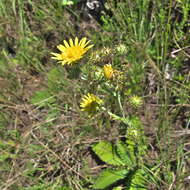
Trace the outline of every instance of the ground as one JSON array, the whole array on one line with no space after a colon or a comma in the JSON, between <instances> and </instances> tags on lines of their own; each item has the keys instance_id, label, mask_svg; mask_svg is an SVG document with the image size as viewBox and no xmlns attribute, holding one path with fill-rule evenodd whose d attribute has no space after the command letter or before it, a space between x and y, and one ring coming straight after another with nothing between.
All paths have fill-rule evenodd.
<instances>
[{"instance_id":1,"label":"ground","mask_svg":"<svg viewBox=\"0 0 190 190\"><path fill-rule=\"evenodd\" d=\"M189 151L189 122L190 110L189 95L190 87L189 78L190 74L189 70L190 62L189 35L190 1L160 1L156 2L149 0L121 1L116 4L111 0L106 3L106 9L101 11L101 18L94 17L80 4L64 6L59 0L46 2L42 0L35 2L19 0L15 1L10 1L1 0L0 5L0 87L0 187L4 190L64 189L91 189L95 178L103 169L113 167L103 161L93 152L92 148L95 144L104 140L115 144L118 140L127 138L126 133L128 128L121 118L129 118L138 117L143 127L142 135L145 140L147 149L145 155L141 157L143 167L149 168L153 176L147 185L147 189L189 190L189 177L190 168ZM51 59L50 52L57 52L56 46L65 40L76 37L81 38L85 36L95 45L80 62L80 67L72 68L68 66L63 66ZM105 103L105 109L121 117L115 120L107 111L101 109L92 117L80 110L80 102L83 95L90 91L101 97ZM121 74L111 82L105 80L99 71L106 64L110 64ZM144 103L134 108L129 99L134 95L140 97ZM126 52L116 52L117 47L121 44L126 46ZM100 55L100 60L90 61L93 54ZM110 49L111 53L106 54L105 47ZM118 185L125 187L125 180Z\"/></svg>"}]
</instances>

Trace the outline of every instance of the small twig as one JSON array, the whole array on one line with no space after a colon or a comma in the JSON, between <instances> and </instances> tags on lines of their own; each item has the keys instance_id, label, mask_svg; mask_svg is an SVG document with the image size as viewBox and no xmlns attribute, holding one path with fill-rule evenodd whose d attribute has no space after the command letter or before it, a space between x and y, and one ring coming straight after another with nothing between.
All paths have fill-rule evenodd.
<instances>
[{"instance_id":1,"label":"small twig","mask_svg":"<svg viewBox=\"0 0 190 190\"><path fill-rule=\"evenodd\" d=\"M107 165L100 165L102 166L98 166L91 168L91 170L95 170L102 169L107 167Z\"/></svg>"},{"instance_id":2,"label":"small twig","mask_svg":"<svg viewBox=\"0 0 190 190\"><path fill-rule=\"evenodd\" d=\"M8 186L9 187L16 182L18 177L22 175L23 175L24 172L27 172L29 170L27 169L23 172L23 171L19 173L15 176L12 178L8 180L7 179L6 185L1 186L2 190L7 190ZM3 188L3 186L4 186L4 187Z\"/></svg>"},{"instance_id":3,"label":"small twig","mask_svg":"<svg viewBox=\"0 0 190 190\"><path fill-rule=\"evenodd\" d=\"M171 52L172 55L179 52L184 50L190 47L190 46L188 46L181 48L178 46L180 48Z\"/></svg>"},{"instance_id":4,"label":"small twig","mask_svg":"<svg viewBox=\"0 0 190 190\"><path fill-rule=\"evenodd\" d=\"M173 104L168 105L162 104L148 104L155 107L190 107L190 104L175 104L177 105Z\"/></svg>"}]
</instances>

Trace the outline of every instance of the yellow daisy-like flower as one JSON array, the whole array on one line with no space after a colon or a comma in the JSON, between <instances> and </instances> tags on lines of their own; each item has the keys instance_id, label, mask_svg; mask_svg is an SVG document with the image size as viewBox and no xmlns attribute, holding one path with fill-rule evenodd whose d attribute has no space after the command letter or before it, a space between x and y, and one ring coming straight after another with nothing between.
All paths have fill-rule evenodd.
<instances>
[{"instance_id":1,"label":"yellow daisy-like flower","mask_svg":"<svg viewBox=\"0 0 190 190\"><path fill-rule=\"evenodd\" d=\"M114 70L110 64L105 64L107 65L104 65L103 69L105 78L111 80L109 79L113 78L114 72Z\"/></svg>"},{"instance_id":2,"label":"yellow daisy-like flower","mask_svg":"<svg viewBox=\"0 0 190 190\"><path fill-rule=\"evenodd\" d=\"M96 113L94 112L98 109L99 105L100 105L104 102L102 100L93 94L88 93L88 94L83 97L80 104L81 110L82 111L86 111L90 113L91 114Z\"/></svg>"},{"instance_id":3,"label":"yellow daisy-like flower","mask_svg":"<svg viewBox=\"0 0 190 190\"><path fill-rule=\"evenodd\" d=\"M65 39L64 41L64 45L58 45L57 48L62 52L60 53L51 53L54 57L51 58L57 60L63 65L67 64L69 65L78 60L82 58L85 53L91 48L94 46L92 45L86 46L88 45L90 41L87 41L87 38L85 37L80 40L76 37L75 36L75 40L69 39L69 44Z\"/></svg>"}]
</instances>

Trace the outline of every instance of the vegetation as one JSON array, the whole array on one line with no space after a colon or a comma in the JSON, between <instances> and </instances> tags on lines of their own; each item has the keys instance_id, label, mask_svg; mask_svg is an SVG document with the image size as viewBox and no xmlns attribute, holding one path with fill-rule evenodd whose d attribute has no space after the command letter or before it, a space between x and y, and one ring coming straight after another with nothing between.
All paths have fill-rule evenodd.
<instances>
[{"instance_id":1,"label":"vegetation","mask_svg":"<svg viewBox=\"0 0 190 190\"><path fill-rule=\"evenodd\" d=\"M87 4L81 0L40 0L36 1L26 0L0 0L0 131L0 189L5 190L94 190L98 189L109 190L190 190L189 142L190 128L190 32L190 0L117 0L109 0L97 6L97 10L93 8L94 4Z\"/></svg>"}]
</instances>

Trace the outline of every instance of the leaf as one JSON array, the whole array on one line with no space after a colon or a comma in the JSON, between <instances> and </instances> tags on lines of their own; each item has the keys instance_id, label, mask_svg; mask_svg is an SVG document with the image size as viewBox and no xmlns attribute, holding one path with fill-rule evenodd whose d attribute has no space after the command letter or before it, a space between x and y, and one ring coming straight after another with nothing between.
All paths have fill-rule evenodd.
<instances>
[{"instance_id":1,"label":"leaf","mask_svg":"<svg viewBox=\"0 0 190 190\"><path fill-rule=\"evenodd\" d=\"M62 4L63 6L76 4L77 2L77 0L62 0Z\"/></svg>"},{"instance_id":2,"label":"leaf","mask_svg":"<svg viewBox=\"0 0 190 190\"><path fill-rule=\"evenodd\" d=\"M11 158L11 154L9 153L4 153L2 154L1 152L0 159L0 163L3 162L5 162L6 159Z\"/></svg>"},{"instance_id":3,"label":"leaf","mask_svg":"<svg viewBox=\"0 0 190 190\"><path fill-rule=\"evenodd\" d=\"M111 190L120 190L124 189L120 186L116 187L115 187Z\"/></svg>"},{"instance_id":4,"label":"leaf","mask_svg":"<svg viewBox=\"0 0 190 190\"><path fill-rule=\"evenodd\" d=\"M48 82L55 82L53 83L58 82L60 81L60 78L62 78L63 73L61 73L61 72L58 68L54 68L50 70L47 74Z\"/></svg>"},{"instance_id":5,"label":"leaf","mask_svg":"<svg viewBox=\"0 0 190 190\"><path fill-rule=\"evenodd\" d=\"M100 175L96 180L93 186L91 187L94 189L104 189L109 186L121 179L125 178L129 171L125 169L117 170L112 170L111 169L103 171Z\"/></svg>"},{"instance_id":6,"label":"leaf","mask_svg":"<svg viewBox=\"0 0 190 190\"><path fill-rule=\"evenodd\" d=\"M131 167L135 166L136 162L136 160L133 147L129 146L127 146L127 144L123 142L120 140L119 140L116 145L116 151L118 155L125 164L126 166Z\"/></svg>"},{"instance_id":7,"label":"leaf","mask_svg":"<svg viewBox=\"0 0 190 190\"><path fill-rule=\"evenodd\" d=\"M55 98L50 94L48 90L43 90L39 91L35 92L35 93L31 99L31 101L33 104L37 104L41 106L45 106L46 105L54 102L55 100Z\"/></svg>"},{"instance_id":8,"label":"leaf","mask_svg":"<svg viewBox=\"0 0 190 190\"><path fill-rule=\"evenodd\" d=\"M127 186L126 190L147 190L146 186L145 188L146 179L145 179L147 175L146 174L144 170L143 169L140 169L136 170L134 174L131 176L131 180L130 181L127 185Z\"/></svg>"},{"instance_id":9,"label":"leaf","mask_svg":"<svg viewBox=\"0 0 190 190\"><path fill-rule=\"evenodd\" d=\"M133 125L132 124L129 118L121 117L108 111L108 114L111 116L113 120L117 120L120 121L129 126Z\"/></svg>"},{"instance_id":10,"label":"leaf","mask_svg":"<svg viewBox=\"0 0 190 190\"><path fill-rule=\"evenodd\" d=\"M58 67L59 68L54 68L50 70L47 74L47 82L49 90L55 94L60 93L58 92L65 90L63 91L67 91L67 89L70 83L70 79L69 81L68 79L65 72L63 71L66 71L62 69Z\"/></svg>"},{"instance_id":11,"label":"leaf","mask_svg":"<svg viewBox=\"0 0 190 190\"><path fill-rule=\"evenodd\" d=\"M5 160L8 159L16 159L17 157L17 155L16 154L12 154L8 152L3 152L5 153L1 153L0 156L0 163L3 162L7 161Z\"/></svg>"},{"instance_id":12,"label":"leaf","mask_svg":"<svg viewBox=\"0 0 190 190\"><path fill-rule=\"evenodd\" d=\"M126 164L119 158L115 152L115 150L110 142L104 141L102 141L97 144L93 146L92 150L96 153L101 160L109 164L116 166L122 166Z\"/></svg>"},{"instance_id":13,"label":"leaf","mask_svg":"<svg viewBox=\"0 0 190 190\"><path fill-rule=\"evenodd\" d=\"M63 79L63 74L58 68L54 68L52 69L47 73L48 85L49 89L51 89L51 91L55 91L55 92L60 90L61 82Z\"/></svg>"}]
</instances>

